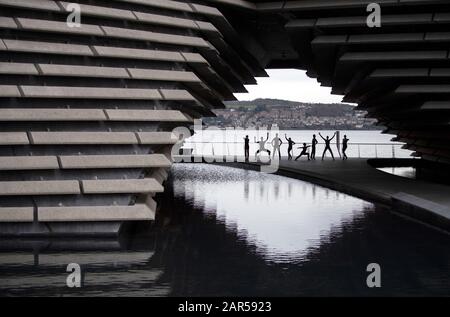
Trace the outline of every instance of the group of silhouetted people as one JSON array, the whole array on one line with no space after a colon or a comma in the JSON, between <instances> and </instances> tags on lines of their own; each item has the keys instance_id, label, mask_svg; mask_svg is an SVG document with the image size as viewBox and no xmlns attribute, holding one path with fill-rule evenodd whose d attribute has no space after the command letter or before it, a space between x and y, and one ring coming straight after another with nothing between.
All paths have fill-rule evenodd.
<instances>
[{"instance_id":1,"label":"group of silhouetted people","mask_svg":"<svg viewBox=\"0 0 450 317\"><path fill-rule=\"evenodd\" d=\"M281 153L280 149L283 142L279 137L278 132L275 137L271 142L273 148L273 152L266 148L266 144L269 139L269 133L267 133L267 137L265 140L262 136L258 142L254 137L254 142L258 144L259 147L255 154L255 160L263 152L267 152L270 158L272 153L272 158L274 158L277 152L280 160L281 160ZM301 149L301 153L294 159L296 161L303 156L307 157L308 161L316 159L316 149L319 142L314 134L310 146L306 143L302 143L302 146L297 149ZM319 136L324 140L325 146L322 156L322 161L328 151L331 155L332 159L335 160L331 145L332 140L336 137L337 133L336 131L331 138L328 136L324 137L320 132ZM288 145L287 155L288 153L288 160L293 160L293 151L295 143L289 136L289 139L285 133L285 138ZM246 162L249 160L250 150L250 140L248 134L244 139L244 149ZM349 140L345 134L342 143L342 156L343 160L347 160L348 158L346 154ZM311 153L309 153L309 148L311 148Z\"/></svg>"}]
</instances>

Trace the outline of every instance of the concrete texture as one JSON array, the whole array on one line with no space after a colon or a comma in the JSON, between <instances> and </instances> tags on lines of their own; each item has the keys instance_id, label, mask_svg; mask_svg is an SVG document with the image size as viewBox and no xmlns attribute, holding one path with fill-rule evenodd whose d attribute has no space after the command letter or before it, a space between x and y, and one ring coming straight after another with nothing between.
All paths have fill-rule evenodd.
<instances>
[{"instance_id":1,"label":"concrete texture","mask_svg":"<svg viewBox=\"0 0 450 317\"><path fill-rule=\"evenodd\" d=\"M0 74L10 74L31 75L37 75L39 74L34 64L26 63L7 63L1 62L0 65Z\"/></svg>"},{"instance_id":2,"label":"concrete texture","mask_svg":"<svg viewBox=\"0 0 450 317\"><path fill-rule=\"evenodd\" d=\"M125 68L84 66L62 65L37 64L43 76L58 76L79 77L116 78L129 78L130 76Z\"/></svg>"},{"instance_id":3,"label":"concrete texture","mask_svg":"<svg viewBox=\"0 0 450 317\"><path fill-rule=\"evenodd\" d=\"M57 4L55 1L40 0L36 1L22 0L0 0L0 4L7 6L23 8L29 8L41 10L52 11L60 11L61 9Z\"/></svg>"},{"instance_id":4,"label":"concrete texture","mask_svg":"<svg viewBox=\"0 0 450 317\"><path fill-rule=\"evenodd\" d=\"M136 134L139 141L139 144L175 144L178 140L172 132L140 132Z\"/></svg>"},{"instance_id":5,"label":"concrete texture","mask_svg":"<svg viewBox=\"0 0 450 317\"><path fill-rule=\"evenodd\" d=\"M25 145L29 144L29 142L28 137L26 133L18 132L0 132L0 145Z\"/></svg>"},{"instance_id":6,"label":"concrete texture","mask_svg":"<svg viewBox=\"0 0 450 317\"><path fill-rule=\"evenodd\" d=\"M0 223L16 222L17 223L28 222L32 222L33 220L33 215L34 211L33 207L11 207L7 208L3 207L4 208L0 208Z\"/></svg>"},{"instance_id":7,"label":"concrete texture","mask_svg":"<svg viewBox=\"0 0 450 317\"><path fill-rule=\"evenodd\" d=\"M99 194L122 193L156 193L165 191L160 183L154 179L148 178L150 179L126 180L87 180L81 182L82 190L84 194Z\"/></svg>"},{"instance_id":8,"label":"concrete texture","mask_svg":"<svg viewBox=\"0 0 450 317\"><path fill-rule=\"evenodd\" d=\"M90 47L86 45L66 44L47 42L42 41L14 40L4 39L3 41L8 51L19 52L31 52L47 54L72 55L90 56L94 54Z\"/></svg>"},{"instance_id":9,"label":"concrete texture","mask_svg":"<svg viewBox=\"0 0 450 317\"><path fill-rule=\"evenodd\" d=\"M7 182L0 182L0 196L17 196L40 195L76 195L81 193L79 183L78 181L9 181Z\"/></svg>"},{"instance_id":10,"label":"concrete texture","mask_svg":"<svg viewBox=\"0 0 450 317\"><path fill-rule=\"evenodd\" d=\"M101 109L48 109L43 108L39 109L16 108L0 109L0 117L2 121L106 121L107 119L105 112Z\"/></svg>"},{"instance_id":11,"label":"concrete texture","mask_svg":"<svg viewBox=\"0 0 450 317\"><path fill-rule=\"evenodd\" d=\"M86 144L139 144L135 134L136 133L128 132L30 132L30 138L31 144L40 145L63 145Z\"/></svg>"},{"instance_id":12,"label":"concrete texture","mask_svg":"<svg viewBox=\"0 0 450 317\"><path fill-rule=\"evenodd\" d=\"M115 88L103 88L81 87L46 86L22 86L20 87L23 92L23 96L29 98L58 98L81 99L124 99L147 100L161 100L162 98L157 89L137 89ZM0 86L0 90L3 90L2 86Z\"/></svg>"},{"instance_id":13,"label":"concrete texture","mask_svg":"<svg viewBox=\"0 0 450 317\"><path fill-rule=\"evenodd\" d=\"M184 114L180 111L174 110L104 110L110 121L152 121L169 122L171 121L176 122L190 122L191 120Z\"/></svg>"},{"instance_id":14,"label":"concrete texture","mask_svg":"<svg viewBox=\"0 0 450 317\"><path fill-rule=\"evenodd\" d=\"M221 77L202 54L204 49L217 65L228 73L234 72L208 40L213 39L228 55L231 49L221 36L217 27L191 5L164 1L146 3L93 1L81 4L83 15L90 20L79 28L69 28L66 23L68 1L54 1L48 0L22 1L0 0L0 50L5 57L0 66L2 108L0 112L0 171L4 171L0 185L0 207L3 214L0 234L53 235L76 234L117 234L124 223L130 221L148 221L154 219L155 201L151 198L162 189L168 173L160 170L169 168L171 163L167 155L176 140L170 132L174 126L187 126L194 118L210 113L210 107L222 106L221 97L233 95L229 84L223 86ZM19 211L13 208L25 208L29 216L23 217ZM219 88L221 95L215 95L214 88Z\"/></svg>"},{"instance_id":15,"label":"concrete texture","mask_svg":"<svg viewBox=\"0 0 450 317\"><path fill-rule=\"evenodd\" d=\"M58 161L56 156L30 156L22 157L16 156L8 157L2 156L4 157L0 157L0 171L25 170L48 170L59 169Z\"/></svg>"},{"instance_id":16,"label":"concrete texture","mask_svg":"<svg viewBox=\"0 0 450 317\"><path fill-rule=\"evenodd\" d=\"M113 206L79 207L42 207L38 208L39 217L39 221L44 223L49 222L103 222L126 221L145 221L154 220L155 214L154 210L143 204L139 204L132 206Z\"/></svg>"},{"instance_id":17,"label":"concrete texture","mask_svg":"<svg viewBox=\"0 0 450 317\"><path fill-rule=\"evenodd\" d=\"M99 169L142 168L170 167L171 163L164 154L153 154L151 155L97 155L81 156L83 155L75 156L61 156L60 158L61 167L64 169Z\"/></svg>"}]
</instances>

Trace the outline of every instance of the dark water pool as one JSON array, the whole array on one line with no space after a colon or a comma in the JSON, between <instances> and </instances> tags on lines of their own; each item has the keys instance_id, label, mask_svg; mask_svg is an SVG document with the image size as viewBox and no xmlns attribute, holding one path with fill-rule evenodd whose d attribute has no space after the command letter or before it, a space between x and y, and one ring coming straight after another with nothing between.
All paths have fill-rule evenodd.
<instances>
[{"instance_id":1,"label":"dark water pool","mask_svg":"<svg viewBox=\"0 0 450 317\"><path fill-rule=\"evenodd\" d=\"M118 240L55 240L51 241L5 240L0 241L0 295L36 295L67 296L72 295L133 296L309 296L450 295L450 239L449 235L406 220L385 209L359 199L308 183L283 177L230 168L199 164L173 166L166 193L158 197L160 208L156 222L150 225L139 225ZM75 290L66 286L66 265L73 262L81 264L84 274L84 286ZM378 263L381 268L381 288L371 289L366 284L368 263Z\"/></svg>"}]
</instances>

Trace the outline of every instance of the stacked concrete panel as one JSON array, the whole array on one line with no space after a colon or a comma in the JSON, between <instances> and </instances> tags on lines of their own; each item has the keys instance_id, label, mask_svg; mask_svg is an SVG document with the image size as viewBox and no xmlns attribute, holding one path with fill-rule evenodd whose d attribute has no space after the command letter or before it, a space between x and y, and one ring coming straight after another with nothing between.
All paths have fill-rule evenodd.
<instances>
[{"instance_id":1,"label":"stacked concrete panel","mask_svg":"<svg viewBox=\"0 0 450 317\"><path fill-rule=\"evenodd\" d=\"M0 0L0 234L47 235L72 234L118 234L124 223L153 220L156 212L155 194L161 192L171 163L171 148L178 138L170 132L177 126L189 126L195 118L211 114L211 109L223 106L223 99L233 99L234 91L245 91L244 84L255 83L254 76L266 73L247 51L245 58L241 58L242 47L237 34L222 14L214 7L200 4L154 0L102 1ZM67 22L69 3L77 3L81 9L81 27L71 27Z\"/></svg>"},{"instance_id":2,"label":"stacked concrete panel","mask_svg":"<svg viewBox=\"0 0 450 317\"><path fill-rule=\"evenodd\" d=\"M280 1L209 0L221 8L233 26L251 46L249 51L266 67L306 69L309 76L315 78L324 86L332 87L332 93L345 95L344 102L358 103L358 108L368 111L368 116L378 119L380 125L386 127L385 133L397 135L394 139L405 143L405 148L413 151L413 156L419 157L429 166L441 166L448 170L450 159L450 135L449 131L450 113L450 52L449 48L450 34L450 1L446 0L302 0ZM369 27L367 21L372 12L368 5L373 3L381 5L381 27Z\"/></svg>"}]
</instances>

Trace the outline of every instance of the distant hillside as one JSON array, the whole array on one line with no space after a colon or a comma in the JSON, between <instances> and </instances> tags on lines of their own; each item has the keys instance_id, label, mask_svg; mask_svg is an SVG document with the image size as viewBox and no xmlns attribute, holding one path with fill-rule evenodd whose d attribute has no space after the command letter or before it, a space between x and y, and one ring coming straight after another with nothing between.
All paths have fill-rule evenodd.
<instances>
[{"instance_id":1,"label":"distant hillside","mask_svg":"<svg viewBox=\"0 0 450 317\"><path fill-rule=\"evenodd\" d=\"M234 101L226 102L225 104L228 108L239 107L247 107L266 106L294 106L302 103L290 101L277 99L263 99L259 98L252 101Z\"/></svg>"},{"instance_id":2,"label":"distant hillside","mask_svg":"<svg viewBox=\"0 0 450 317\"><path fill-rule=\"evenodd\" d=\"M365 112L355 110L355 106L348 104L335 104L311 103L299 102L276 99L257 99L252 101L234 101L225 103L226 109L213 110L217 117L204 119L204 124L222 127L232 126L239 127L259 126L275 124L285 129L326 129L330 128L351 129L381 129L376 125L374 120L365 118Z\"/></svg>"},{"instance_id":3,"label":"distant hillside","mask_svg":"<svg viewBox=\"0 0 450 317\"><path fill-rule=\"evenodd\" d=\"M279 107L305 107L305 116L332 117L343 116L354 110L354 106L349 104L335 103L331 104L298 102L276 99L256 99L252 101L233 101L225 103L227 109L238 109L245 108L257 111L266 111L267 109Z\"/></svg>"},{"instance_id":4,"label":"distant hillside","mask_svg":"<svg viewBox=\"0 0 450 317\"><path fill-rule=\"evenodd\" d=\"M329 105L331 104L317 103L313 103L293 101L284 100L278 99L263 98L259 98L251 101L229 101L224 103L228 106L249 106L253 105L255 106L259 105L282 106L308 105ZM338 106L344 105L348 106L353 107L352 105L348 104L336 103L332 103L332 105L340 105Z\"/></svg>"}]
</instances>

